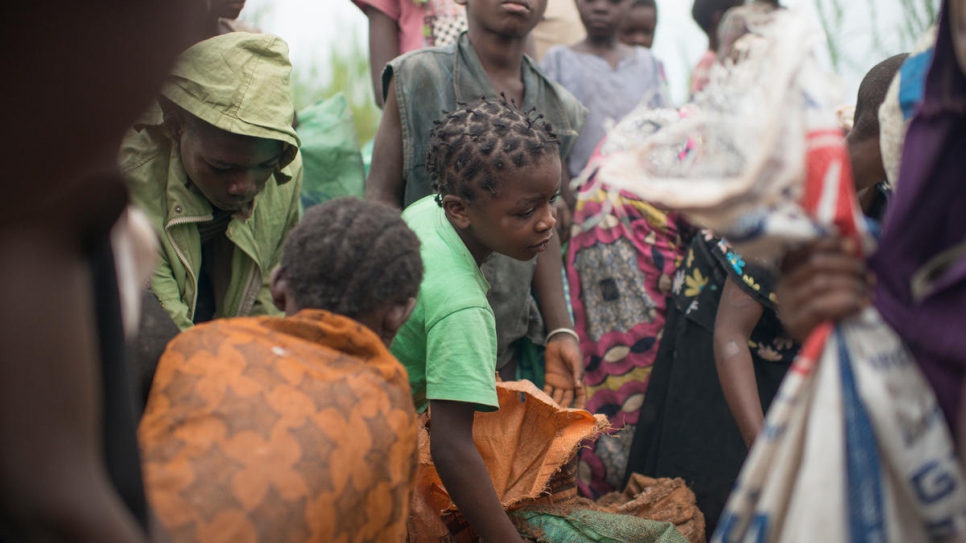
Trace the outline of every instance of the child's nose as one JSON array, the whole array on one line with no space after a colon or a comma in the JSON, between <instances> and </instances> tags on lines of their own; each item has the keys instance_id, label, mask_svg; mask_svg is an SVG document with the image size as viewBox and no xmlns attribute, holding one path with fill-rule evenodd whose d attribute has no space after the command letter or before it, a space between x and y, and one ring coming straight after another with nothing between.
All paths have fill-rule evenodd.
<instances>
[{"instance_id":1,"label":"child's nose","mask_svg":"<svg viewBox=\"0 0 966 543\"><path fill-rule=\"evenodd\" d=\"M537 230L543 232L552 229L556 222L556 204L549 204L543 208L541 215L537 223Z\"/></svg>"},{"instance_id":2,"label":"child's nose","mask_svg":"<svg viewBox=\"0 0 966 543\"><path fill-rule=\"evenodd\" d=\"M231 180L228 187L228 193L232 195L245 195L257 193L258 189L258 184L252 171L245 171L240 173Z\"/></svg>"}]
</instances>

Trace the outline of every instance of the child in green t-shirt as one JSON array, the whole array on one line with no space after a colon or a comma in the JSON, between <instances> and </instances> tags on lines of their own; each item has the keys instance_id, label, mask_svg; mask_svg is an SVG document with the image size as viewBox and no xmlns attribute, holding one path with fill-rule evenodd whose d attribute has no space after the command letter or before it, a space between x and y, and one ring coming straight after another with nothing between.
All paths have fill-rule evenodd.
<instances>
[{"instance_id":1,"label":"child in green t-shirt","mask_svg":"<svg viewBox=\"0 0 966 543\"><path fill-rule=\"evenodd\" d=\"M494 316L486 300L488 285L479 267L494 252L522 261L532 260L546 250L554 234L557 199L560 193L561 167L557 138L539 115L524 113L506 101L483 100L461 105L439 122L431 133L427 165L435 193L411 205L402 216L420 239L425 271L415 311L396 336L392 351L408 370L418 410L429 408L432 419L430 443L433 461L447 492L477 534L487 541L521 542L500 502L473 438L474 413L478 410L495 410L498 406L495 387L496 337Z\"/></svg>"}]
</instances>

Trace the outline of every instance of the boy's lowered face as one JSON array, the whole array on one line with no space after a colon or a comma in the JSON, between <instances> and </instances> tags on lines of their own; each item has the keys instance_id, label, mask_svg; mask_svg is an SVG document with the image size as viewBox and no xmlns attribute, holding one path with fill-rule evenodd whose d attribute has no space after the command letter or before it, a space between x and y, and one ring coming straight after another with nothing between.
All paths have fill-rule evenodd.
<instances>
[{"instance_id":1,"label":"boy's lowered face","mask_svg":"<svg viewBox=\"0 0 966 543\"><path fill-rule=\"evenodd\" d=\"M467 20L471 29L475 26L494 34L508 38L525 38L541 19L546 9L547 0L455 0L466 6Z\"/></svg>"},{"instance_id":2,"label":"boy's lowered face","mask_svg":"<svg viewBox=\"0 0 966 543\"><path fill-rule=\"evenodd\" d=\"M239 135L222 130L195 118L184 120L173 128L173 132L180 145L181 160L188 177L214 207L227 211L237 211L247 208L262 189L277 167L282 156L283 146L281 141Z\"/></svg>"},{"instance_id":3,"label":"boy's lowered face","mask_svg":"<svg viewBox=\"0 0 966 543\"><path fill-rule=\"evenodd\" d=\"M604 39L612 39L627 16L630 0L576 0L578 11L589 38Z\"/></svg>"},{"instance_id":4,"label":"boy's lowered face","mask_svg":"<svg viewBox=\"0 0 966 543\"><path fill-rule=\"evenodd\" d=\"M649 6L632 7L621 25L619 32L619 40L627 45L640 46L650 49L652 46L656 30L657 20L657 14L655 9Z\"/></svg>"},{"instance_id":5,"label":"boy's lowered face","mask_svg":"<svg viewBox=\"0 0 966 543\"><path fill-rule=\"evenodd\" d=\"M465 207L465 222L461 235L473 254L496 252L521 261L531 260L546 249L553 235L556 218L556 207L560 189L561 161L556 155L542 157L539 161L506 173L500 183L495 195L480 194L475 200Z\"/></svg>"}]
</instances>

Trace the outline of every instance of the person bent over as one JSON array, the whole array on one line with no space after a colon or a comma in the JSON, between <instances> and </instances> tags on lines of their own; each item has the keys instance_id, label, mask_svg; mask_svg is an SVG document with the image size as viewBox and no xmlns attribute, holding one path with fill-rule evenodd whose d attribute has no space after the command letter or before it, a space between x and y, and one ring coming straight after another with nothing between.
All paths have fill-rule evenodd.
<instances>
[{"instance_id":1,"label":"person bent over","mask_svg":"<svg viewBox=\"0 0 966 543\"><path fill-rule=\"evenodd\" d=\"M118 158L135 204L147 212L160 239L162 249L150 288L181 330L218 317L275 314L268 286L269 274L278 263L283 239L298 221L302 166L298 149L300 141L291 125L294 115L287 45L277 36L239 32L218 36L198 43L184 52L166 81L156 106L128 131Z\"/></svg>"}]
</instances>

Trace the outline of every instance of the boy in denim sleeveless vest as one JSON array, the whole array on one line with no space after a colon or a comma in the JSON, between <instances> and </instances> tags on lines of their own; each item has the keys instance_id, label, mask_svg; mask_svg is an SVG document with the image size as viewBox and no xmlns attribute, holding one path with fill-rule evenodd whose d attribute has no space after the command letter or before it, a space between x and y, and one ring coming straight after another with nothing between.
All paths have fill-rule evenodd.
<instances>
[{"instance_id":1,"label":"boy in denim sleeveless vest","mask_svg":"<svg viewBox=\"0 0 966 543\"><path fill-rule=\"evenodd\" d=\"M403 208L432 193L425 165L431 128L444 111L454 111L460 103L471 102L483 96L496 99L502 94L525 110L538 108L560 139L560 155L565 158L575 143L587 112L567 90L547 79L524 53L527 36L546 9L546 0L457 0L466 6L468 29L455 44L411 52L390 62L383 73L385 111L376 137L371 170L367 182L366 197ZM563 292L559 240L555 237L546 251L533 262L519 262L496 254L482 268L491 288L488 297L495 314L498 340L498 367L504 377L512 379L519 341L526 338L538 344L546 343L546 389L561 405L582 407L582 361L577 341L570 333L573 327ZM567 222L568 209L562 203L558 209L558 222Z\"/></svg>"}]
</instances>

